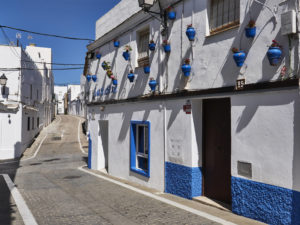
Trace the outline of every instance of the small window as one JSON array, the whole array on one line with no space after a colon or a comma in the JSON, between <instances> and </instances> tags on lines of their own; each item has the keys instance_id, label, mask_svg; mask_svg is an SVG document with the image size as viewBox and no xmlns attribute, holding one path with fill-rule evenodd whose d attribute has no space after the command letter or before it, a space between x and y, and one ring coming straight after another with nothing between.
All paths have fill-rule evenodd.
<instances>
[{"instance_id":1,"label":"small window","mask_svg":"<svg viewBox=\"0 0 300 225\"><path fill-rule=\"evenodd\" d=\"M131 121L131 140L130 149L131 159L130 164L131 170L147 177L150 177L150 126L150 122L146 121Z\"/></svg>"},{"instance_id":2,"label":"small window","mask_svg":"<svg viewBox=\"0 0 300 225\"><path fill-rule=\"evenodd\" d=\"M34 117L32 117L32 129L34 129Z\"/></svg>"},{"instance_id":3,"label":"small window","mask_svg":"<svg viewBox=\"0 0 300 225\"><path fill-rule=\"evenodd\" d=\"M30 84L30 99L32 99L32 91L33 89L32 84Z\"/></svg>"},{"instance_id":4,"label":"small window","mask_svg":"<svg viewBox=\"0 0 300 225\"><path fill-rule=\"evenodd\" d=\"M146 66L144 65L149 65L149 29L147 29L140 32L138 32L138 66L141 67Z\"/></svg>"},{"instance_id":5,"label":"small window","mask_svg":"<svg viewBox=\"0 0 300 225\"><path fill-rule=\"evenodd\" d=\"M240 15L240 1L238 0L210 0L210 14L209 18L210 30L210 34L213 34L230 29L239 25Z\"/></svg>"},{"instance_id":6,"label":"small window","mask_svg":"<svg viewBox=\"0 0 300 225\"><path fill-rule=\"evenodd\" d=\"M39 128L39 117L37 117L37 128Z\"/></svg>"},{"instance_id":7,"label":"small window","mask_svg":"<svg viewBox=\"0 0 300 225\"><path fill-rule=\"evenodd\" d=\"M27 129L29 132L30 128L30 117L28 117L27 120Z\"/></svg>"}]
</instances>

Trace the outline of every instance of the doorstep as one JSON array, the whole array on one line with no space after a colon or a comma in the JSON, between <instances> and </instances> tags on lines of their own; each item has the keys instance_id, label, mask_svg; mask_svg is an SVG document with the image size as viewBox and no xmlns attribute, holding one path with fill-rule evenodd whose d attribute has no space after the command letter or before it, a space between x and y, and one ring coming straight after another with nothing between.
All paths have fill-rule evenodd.
<instances>
[{"instance_id":1,"label":"doorstep","mask_svg":"<svg viewBox=\"0 0 300 225\"><path fill-rule=\"evenodd\" d=\"M231 212L231 206L225 203L223 203L219 201L208 198L204 196L196 196L198 197L194 197L193 200L209 206L210 206L226 211Z\"/></svg>"}]
</instances>

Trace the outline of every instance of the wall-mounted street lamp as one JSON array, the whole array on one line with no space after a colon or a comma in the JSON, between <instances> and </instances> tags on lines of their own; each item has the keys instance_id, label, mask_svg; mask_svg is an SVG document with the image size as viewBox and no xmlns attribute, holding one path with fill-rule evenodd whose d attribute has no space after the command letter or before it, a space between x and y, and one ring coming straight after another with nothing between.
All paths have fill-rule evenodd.
<instances>
[{"instance_id":1,"label":"wall-mounted street lamp","mask_svg":"<svg viewBox=\"0 0 300 225\"><path fill-rule=\"evenodd\" d=\"M138 0L139 6L140 7L141 7L143 11L150 14L151 16L160 21L163 28L162 33L163 36L166 36L168 32L167 17L166 11L161 7L160 0ZM154 5L157 1L159 6L160 12L150 11L150 10ZM152 14L158 15L161 17L159 18L157 17Z\"/></svg>"},{"instance_id":2,"label":"wall-mounted street lamp","mask_svg":"<svg viewBox=\"0 0 300 225\"><path fill-rule=\"evenodd\" d=\"M2 87L2 95L5 95L5 88L7 81L7 76L6 78L5 74L1 74L3 75L0 77L0 84Z\"/></svg>"}]
</instances>

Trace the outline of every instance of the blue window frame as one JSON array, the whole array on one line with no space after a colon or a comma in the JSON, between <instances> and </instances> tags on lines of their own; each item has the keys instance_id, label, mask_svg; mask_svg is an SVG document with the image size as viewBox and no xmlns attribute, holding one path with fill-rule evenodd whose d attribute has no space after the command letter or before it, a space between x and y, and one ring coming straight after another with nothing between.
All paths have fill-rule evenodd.
<instances>
[{"instance_id":1,"label":"blue window frame","mask_svg":"<svg viewBox=\"0 0 300 225\"><path fill-rule=\"evenodd\" d=\"M132 171L147 177L150 177L150 122L148 121L131 121L130 132L130 167L131 171Z\"/></svg>"}]
</instances>

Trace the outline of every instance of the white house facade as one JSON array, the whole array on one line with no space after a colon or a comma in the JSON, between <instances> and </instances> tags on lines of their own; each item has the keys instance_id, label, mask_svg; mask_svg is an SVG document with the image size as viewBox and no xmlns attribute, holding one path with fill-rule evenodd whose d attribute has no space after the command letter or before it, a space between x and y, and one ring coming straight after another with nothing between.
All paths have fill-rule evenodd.
<instances>
[{"instance_id":1,"label":"white house facade","mask_svg":"<svg viewBox=\"0 0 300 225\"><path fill-rule=\"evenodd\" d=\"M108 174L189 199L201 195L230 204L234 213L271 224L300 224L300 139L299 56L299 39L297 21L299 5L295 0L282 1L278 0L271 1L225 0L214 1L182 0L155 1L154 6L149 10L157 12L168 10L159 20L142 10L136 0L124 0L96 22L96 41L88 46L85 71L86 81L88 131L90 138L90 168L99 170L106 167ZM256 21L256 34L250 38L245 36L245 27L251 26L250 20ZM193 27L196 33L194 40L190 41L186 34L187 28ZM280 51L282 55L274 58L269 52L273 49ZM191 73L181 71L184 64L191 65ZM167 12L176 12L176 18L168 18ZM156 44L155 49L149 50L148 45L152 41ZM129 50L130 58L126 60L125 49ZM170 44L171 51L165 52L166 44ZM235 62L238 56L243 56L244 60ZM156 80L156 87L148 87Z\"/></svg>"},{"instance_id":2,"label":"white house facade","mask_svg":"<svg viewBox=\"0 0 300 225\"><path fill-rule=\"evenodd\" d=\"M54 91L56 98L57 110L57 114L62 114L66 113L64 112L65 107L64 102L65 104L64 97L67 92L68 88L67 86L63 86L55 85L54 87Z\"/></svg>"},{"instance_id":3,"label":"white house facade","mask_svg":"<svg viewBox=\"0 0 300 225\"><path fill-rule=\"evenodd\" d=\"M81 100L81 85L68 85L68 114L70 115L79 116L83 116L83 113L84 109L83 104Z\"/></svg>"},{"instance_id":4,"label":"white house facade","mask_svg":"<svg viewBox=\"0 0 300 225\"><path fill-rule=\"evenodd\" d=\"M7 79L6 85L1 85L0 106L0 159L10 159L20 157L24 151L32 142L34 137L41 131L43 127L48 125L53 118L53 107L52 96L53 78L50 64L50 69L40 68L40 60L33 60L33 53L16 46L8 46L0 45L1 52L0 57L1 61L0 65L1 71L1 75L4 75ZM48 87L47 91L44 87Z\"/></svg>"}]
</instances>

